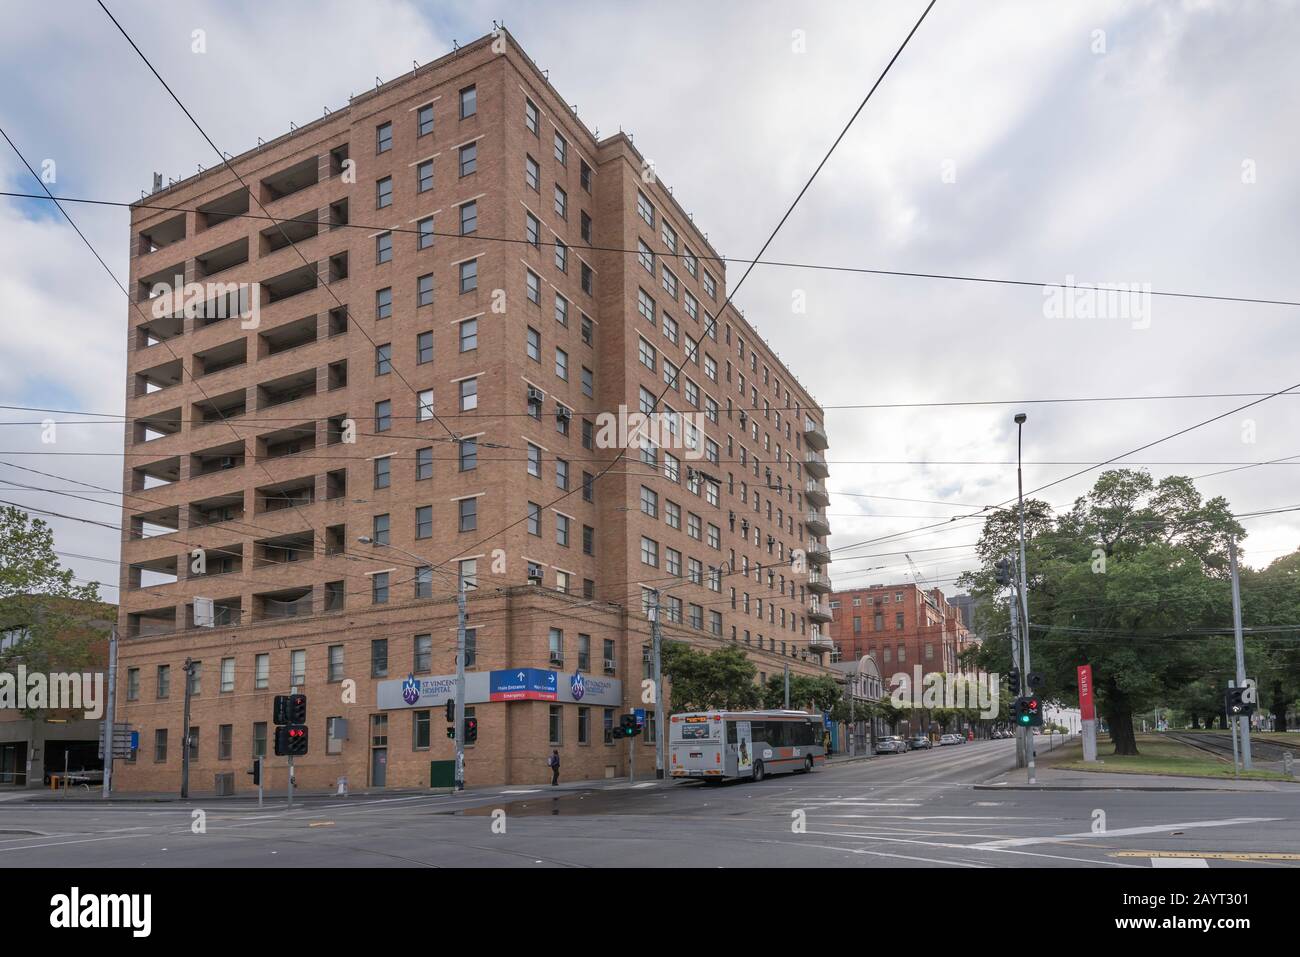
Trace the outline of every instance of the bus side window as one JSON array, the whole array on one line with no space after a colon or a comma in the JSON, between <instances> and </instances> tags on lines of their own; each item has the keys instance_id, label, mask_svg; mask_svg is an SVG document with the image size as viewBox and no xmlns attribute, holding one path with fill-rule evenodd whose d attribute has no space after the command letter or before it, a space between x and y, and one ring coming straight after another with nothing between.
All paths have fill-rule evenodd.
<instances>
[{"instance_id":1,"label":"bus side window","mask_svg":"<svg viewBox=\"0 0 1300 957\"><path fill-rule=\"evenodd\" d=\"M737 726L735 722L726 722L726 740L728 744L737 744Z\"/></svg>"}]
</instances>

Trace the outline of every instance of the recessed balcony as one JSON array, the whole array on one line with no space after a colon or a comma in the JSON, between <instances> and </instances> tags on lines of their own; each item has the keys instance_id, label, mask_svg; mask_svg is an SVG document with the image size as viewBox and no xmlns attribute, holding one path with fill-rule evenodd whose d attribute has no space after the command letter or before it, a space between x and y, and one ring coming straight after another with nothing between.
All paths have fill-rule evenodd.
<instances>
[{"instance_id":1,"label":"recessed balcony","mask_svg":"<svg viewBox=\"0 0 1300 957\"><path fill-rule=\"evenodd\" d=\"M806 556L809 563L816 565L824 565L832 562L830 550L825 544L814 542L808 545L806 549Z\"/></svg>"},{"instance_id":2,"label":"recessed balcony","mask_svg":"<svg viewBox=\"0 0 1300 957\"><path fill-rule=\"evenodd\" d=\"M823 571L815 569L809 572L807 584L810 591L823 594L828 594L833 592L833 587L830 577Z\"/></svg>"},{"instance_id":3,"label":"recessed balcony","mask_svg":"<svg viewBox=\"0 0 1300 957\"><path fill-rule=\"evenodd\" d=\"M821 478L827 477L829 473L828 465L824 457L818 452L809 451L805 453L804 462L804 469L809 474Z\"/></svg>"},{"instance_id":4,"label":"recessed balcony","mask_svg":"<svg viewBox=\"0 0 1300 957\"><path fill-rule=\"evenodd\" d=\"M830 530L829 522L825 513L820 511L811 511L805 514L804 519L805 527L812 533L816 535L823 536L829 534Z\"/></svg>"},{"instance_id":5,"label":"recessed balcony","mask_svg":"<svg viewBox=\"0 0 1300 957\"><path fill-rule=\"evenodd\" d=\"M829 503L829 496L826 487L822 482L815 480L808 480L805 484L804 494L806 499L813 504L820 507L826 507Z\"/></svg>"}]
</instances>

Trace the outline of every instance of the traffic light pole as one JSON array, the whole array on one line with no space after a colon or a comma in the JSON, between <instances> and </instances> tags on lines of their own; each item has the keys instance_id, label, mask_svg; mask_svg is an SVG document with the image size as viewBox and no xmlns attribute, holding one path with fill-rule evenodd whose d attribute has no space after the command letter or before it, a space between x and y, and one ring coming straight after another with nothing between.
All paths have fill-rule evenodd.
<instances>
[{"instance_id":1,"label":"traffic light pole","mask_svg":"<svg viewBox=\"0 0 1300 957\"><path fill-rule=\"evenodd\" d=\"M1231 576L1234 627L1237 687L1246 687L1243 639L1241 603L1235 536L1229 538L1229 552ZM1241 740L1241 756L1243 770L1248 771L1252 770L1252 762L1249 721L1249 714L1239 716Z\"/></svg>"},{"instance_id":2,"label":"traffic light pole","mask_svg":"<svg viewBox=\"0 0 1300 957\"><path fill-rule=\"evenodd\" d=\"M188 799L190 762L190 731L192 675L194 664L191 658L187 657L183 666L183 670L185 686L184 693L182 738L182 770L180 796L183 799Z\"/></svg>"},{"instance_id":3,"label":"traffic light pole","mask_svg":"<svg viewBox=\"0 0 1300 957\"><path fill-rule=\"evenodd\" d=\"M457 791L465 788L464 764L465 732L465 709L466 681L465 672L466 640L466 605L465 582L463 575L458 575L457 592L457 611L458 615L457 628L455 713L455 783Z\"/></svg>"},{"instance_id":4,"label":"traffic light pole","mask_svg":"<svg viewBox=\"0 0 1300 957\"><path fill-rule=\"evenodd\" d=\"M104 774L102 786L102 797L106 799L110 796L112 784L116 724L115 720L117 653L117 625L113 624L110 631L108 663L105 742L104 755Z\"/></svg>"},{"instance_id":5,"label":"traffic light pole","mask_svg":"<svg viewBox=\"0 0 1300 957\"><path fill-rule=\"evenodd\" d=\"M660 593L656 588L653 592L653 604L651 608L652 647L653 670L654 674L656 753L656 779L662 779L665 775L666 762L665 757L665 750L662 671L662 641L660 625Z\"/></svg>"}]
</instances>

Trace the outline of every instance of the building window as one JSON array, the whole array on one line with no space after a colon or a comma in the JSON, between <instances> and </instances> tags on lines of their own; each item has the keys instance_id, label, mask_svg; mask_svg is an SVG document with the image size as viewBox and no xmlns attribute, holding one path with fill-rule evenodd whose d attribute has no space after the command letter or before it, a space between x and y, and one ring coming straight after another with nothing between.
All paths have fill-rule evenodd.
<instances>
[{"instance_id":1,"label":"building window","mask_svg":"<svg viewBox=\"0 0 1300 957\"><path fill-rule=\"evenodd\" d=\"M127 701L138 701L139 695L140 677L139 668L129 668L127 672Z\"/></svg>"},{"instance_id":2,"label":"building window","mask_svg":"<svg viewBox=\"0 0 1300 957\"><path fill-rule=\"evenodd\" d=\"M426 331L417 335L417 364L426 364L433 361L434 355L434 340L432 331Z\"/></svg>"},{"instance_id":3,"label":"building window","mask_svg":"<svg viewBox=\"0 0 1300 957\"><path fill-rule=\"evenodd\" d=\"M525 123L526 127L534 136L538 136L539 111L535 103L528 98L525 98Z\"/></svg>"},{"instance_id":4,"label":"building window","mask_svg":"<svg viewBox=\"0 0 1300 957\"><path fill-rule=\"evenodd\" d=\"M255 690L265 690L269 688L269 670L270 658L269 654L257 654L255 658L254 679L254 686Z\"/></svg>"},{"instance_id":5,"label":"building window","mask_svg":"<svg viewBox=\"0 0 1300 957\"><path fill-rule=\"evenodd\" d=\"M392 413L391 400L383 400L375 403L375 432L384 432L390 430L392 425Z\"/></svg>"},{"instance_id":6,"label":"building window","mask_svg":"<svg viewBox=\"0 0 1300 957\"><path fill-rule=\"evenodd\" d=\"M477 260L473 259L460 264L459 269L459 284L460 292L463 294L477 289Z\"/></svg>"},{"instance_id":7,"label":"building window","mask_svg":"<svg viewBox=\"0 0 1300 957\"><path fill-rule=\"evenodd\" d=\"M268 724L265 722L257 722L253 724L252 745L252 758L265 758L267 751L266 747L267 741L267 732Z\"/></svg>"},{"instance_id":8,"label":"building window","mask_svg":"<svg viewBox=\"0 0 1300 957\"><path fill-rule=\"evenodd\" d=\"M235 689L235 659L232 657L221 659L220 670L220 692L224 694L233 693Z\"/></svg>"},{"instance_id":9,"label":"building window","mask_svg":"<svg viewBox=\"0 0 1300 957\"><path fill-rule=\"evenodd\" d=\"M432 635L427 633L414 636L413 648L414 652L413 669L416 673L427 673L431 671L432 665Z\"/></svg>"},{"instance_id":10,"label":"building window","mask_svg":"<svg viewBox=\"0 0 1300 957\"><path fill-rule=\"evenodd\" d=\"M386 572L382 572L372 575L372 604L384 604L388 602L389 596L389 581L390 573Z\"/></svg>"},{"instance_id":11,"label":"building window","mask_svg":"<svg viewBox=\"0 0 1300 957\"><path fill-rule=\"evenodd\" d=\"M155 734L155 752L154 761L157 763L165 763L167 759L168 743L168 729L156 729Z\"/></svg>"},{"instance_id":12,"label":"building window","mask_svg":"<svg viewBox=\"0 0 1300 957\"><path fill-rule=\"evenodd\" d=\"M554 212L563 220L567 220L567 193L557 183L554 188Z\"/></svg>"},{"instance_id":13,"label":"building window","mask_svg":"<svg viewBox=\"0 0 1300 957\"><path fill-rule=\"evenodd\" d=\"M654 208L646 196L642 193L638 191L637 204L637 210L638 214L648 226L654 227Z\"/></svg>"},{"instance_id":14,"label":"building window","mask_svg":"<svg viewBox=\"0 0 1300 957\"><path fill-rule=\"evenodd\" d=\"M461 322L458 327L459 333L459 351L463 353L475 350L477 349L477 319L469 319Z\"/></svg>"},{"instance_id":15,"label":"building window","mask_svg":"<svg viewBox=\"0 0 1300 957\"><path fill-rule=\"evenodd\" d=\"M642 536L640 540L640 550L641 560L643 564L654 567L658 567L659 562L658 551L658 544L655 540Z\"/></svg>"},{"instance_id":16,"label":"building window","mask_svg":"<svg viewBox=\"0 0 1300 957\"><path fill-rule=\"evenodd\" d=\"M477 378L463 379L459 384L459 395L460 411L464 412L471 411L477 408L477 401L478 397L477 388Z\"/></svg>"},{"instance_id":17,"label":"building window","mask_svg":"<svg viewBox=\"0 0 1300 957\"><path fill-rule=\"evenodd\" d=\"M419 710L412 713L413 738L412 748L417 751L430 749L430 722L431 712L427 710Z\"/></svg>"},{"instance_id":18,"label":"building window","mask_svg":"<svg viewBox=\"0 0 1300 957\"><path fill-rule=\"evenodd\" d=\"M458 501L458 510L459 532L475 531L477 527L477 498L469 498Z\"/></svg>"},{"instance_id":19,"label":"building window","mask_svg":"<svg viewBox=\"0 0 1300 957\"><path fill-rule=\"evenodd\" d=\"M377 208L385 208L392 205L393 197L392 176L379 179L376 184L376 202Z\"/></svg>"},{"instance_id":20,"label":"building window","mask_svg":"<svg viewBox=\"0 0 1300 957\"><path fill-rule=\"evenodd\" d=\"M562 666L564 663L564 639L563 630L558 628L550 628L548 637L549 655L549 663L553 665Z\"/></svg>"},{"instance_id":21,"label":"building window","mask_svg":"<svg viewBox=\"0 0 1300 957\"><path fill-rule=\"evenodd\" d=\"M388 455L374 459L374 489L379 489L388 488L391 483L391 459Z\"/></svg>"},{"instance_id":22,"label":"building window","mask_svg":"<svg viewBox=\"0 0 1300 957\"><path fill-rule=\"evenodd\" d=\"M388 677L388 639L372 639L371 644L371 677Z\"/></svg>"},{"instance_id":23,"label":"building window","mask_svg":"<svg viewBox=\"0 0 1300 957\"><path fill-rule=\"evenodd\" d=\"M434 165L432 160L428 160L422 162L417 165L417 192L423 192L432 190L434 185Z\"/></svg>"},{"instance_id":24,"label":"building window","mask_svg":"<svg viewBox=\"0 0 1300 957\"><path fill-rule=\"evenodd\" d=\"M590 744L590 708L581 706L577 708L578 716L578 745L586 745Z\"/></svg>"},{"instance_id":25,"label":"building window","mask_svg":"<svg viewBox=\"0 0 1300 957\"><path fill-rule=\"evenodd\" d=\"M555 353L555 375L566 382L568 378L568 356L565 351L557 347Z\"/></svg>"},{"instance_id":26,"label":"building window","mask_svg":"<svg viewBox=\"0 0 1300 957\"><path fill-rule=\"evenodd\" d=\"M233 746L233 726L228 724L219 725L218 738L218 760L230 760L232 756Z\"/></svg>"},{"instance_id":27,"label":"building window","mask_svg":"<svg viewBox=\"0 0 1300 957\"><path fill-rule=\"evenodd\" d=\"M328 681L332 683L342 682L344 675L344 645L329 645L327 654L328 672Z\"/></svg>"},{"instance_id":28,"label":"building window","mask_svg":"<svg viewBox=\"0 0 1300 957\"><path fill-rule=\"evenodd\" d=\"M527 295L528 301L536 305L540 305L541 294L540 287L540 278L530 270L526 270L526 277Z\"/></svg>"},{"instance_id":29,"label":"building window","mask_svg":"<svg viewBox=\"0 0 1300 957\"><path fill-rule=\"evenodd\" d=\"M392 261L392 232L386 232L376 236L376 261L378 265Z\"/></svg>"},{"instance_id":30,"label":"building window","mask_svg":"<svg viewBox=\"0 0 1300 957\"><path fill-rule=\"evenodd\" d=\"M432 597L433 570L431 566L420 566L415 568L415 572L413 580L414 586L414 596L418 599L426 599Z\"/></svg>"},{"instance_id":31,"label":"building window","mask_svg":"<svg viewBox=\"0 0 1300 957\"><path fill-rule=\"evenodd\" d=\"M464 177L475 172L477 164L477 143L469 143L459 148L459 173L460 177Z\"/></svg>"},{"instance_id":32,"label":"building window","mask_svg":"<svg viewBox=\"0 0 1300 957\"><path fill-rule=\"evenodd\" d=\"M391 150L393 145L392 128L391 122L386 122L377 126L376 131L376 150L377 154Z\"/></svg>"},{"instance_id":33,"label":"building window","mask_svg":"<svg viewBox=\"0 0 1300 957\"><path fill-rule=\"evenodd\" d=\"M567 142L561 134L557 131L554 135L554 155L557 162L562 166L567 165Z\"/></svg>"},{"instance_id":34,"label":"building window","mask_svg":"<svg viewBox=\"0 0 1300 957\"><path fill-rule=\"evenodd\" d=\"M562 707L553 705L548 708L548 726L549 744L557 747L563 744L562 736L563 724L562 718L563 712Z\"/></svg>"},{"instance_id":35,"label":"building window","mask_svg":"<svg viewBox=\"0 0 1300 957\"><path fill-rule=\"evenodd\" d=\"M392 373L392 346L388 342L380 345L376 346L375 350L376 376L383 376Z\"/></svg>"},{"instance_id":36,"label":"building window","mask_svg":"<svg viewBox=\"0 0 1300 957\"><path fill-rule=\"evenodd\" d=\"M472 85L461 90L459 94L459 115L462 120L475 115L477 111L477 105L476 86Z\"/></svg>"},{"instance_id":37,"label":"building window","mask_svg":"<svg viewBox=\"0 0 1300 957\"><path fill-rule=\"evenodd\" d=\"M463 472L477 469L477 438L464 438L459 441L459 471Z\"/></svg>"},{"instance_id":38,"label":"building window","mask_svg":"<svg viewBox=\"0 0 1300 957\"><path fill-rule=\"evenodd\" d=\"M383 319L390 318L392 314L392 291L391 287L385 287L376 291L376 319Z\"/></svg>"},{"instance_id":39,"label":"building window","mask_svg":"<svg viewBox=\"0 0 1300 957\"><path fill-rule=\"evenodd\" d=\"M460 214L460 234L463 236L475 233L477 228L477 204L475 200L462 205L459 210Z\"/></svg>"},{"instance_id":40,"label":"building window","mask_svg":"<svg viewBox=\"0 0 1300 957\"><path fill-rule=\"evenodd\" d=\"M433 133L434 119L433 106L429 104L419 108L417 112L417 136L424 136Z\"/></svg>"},{"instance_id":41,"label":"building window","mask_svg":"<svg viewBox=\"0 0 1300 957\"><path fill-rule=\"evenodd\" d=\"M390 516L386 513L374 515L372 523L372 540L375 545L383 546L389 544L390 540Z\"/></svg>"},{"instance_id":42,"label":"building window","mask_svg":"<svg viewBox=\"0 0 1300 957\"><path fill-rule=\"evenodd\" d=\"M432 274L426 274L417 278L417 306L423 306L432 305L434 300L434 278Z\"/></svg>"},{"instance_id":43,"label":"building window","mask_svg":"<svg viewBox=\"0 0 1300 957\"><path fill-rule=\"evenodd\" d=\"M538 163L530 156L526 156L525 171L526 184L534 191L539 191L540 177L540 169Z\"/></svg>"},{"instance_id":44,"label":"building window","mask_svg":"<svg viewBox=\"0 0 1300 957\"><path fill-rule=\"evenodd\" d=\"M541 452L541 448L530 443L527 446L527 470L529 475L540 478Z\"/></svg>"},{"instance_id":45,"label":"building window","mask_svg":"<svg viewBox=\"0 0 1300 957\"><path fill-rule=\"evenodd\" d=\"M417 249L424 249L433 247L434 233L434 222L432 217L427 217L418 221L418 228Z\"/></svg>"}]
</instances>

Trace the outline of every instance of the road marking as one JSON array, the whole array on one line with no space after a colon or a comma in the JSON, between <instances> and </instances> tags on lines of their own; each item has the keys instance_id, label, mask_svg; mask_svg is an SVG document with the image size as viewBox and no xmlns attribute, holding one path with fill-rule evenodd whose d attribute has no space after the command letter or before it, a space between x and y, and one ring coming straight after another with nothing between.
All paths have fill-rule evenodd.
<instances>
[{"instance_id":1,"label":"road marking","mask_svg":"<svg viewBox=\"0 0 1300 957\"><path fill-rule=\"evenodd\" d=\"M537 788L539 789L512 789L504 790L498 793L502 795L511 794L523 794L540 793L543 789Z\"/></svg>"},{"instance_id":2,"label":"road marking","mask_svg":"<svg viewBox=\"0 0 1300 957\"><path fill-rule=\"evenodd\" d=\"M1178 852L1156 851L1121 851L1112 853L1108 856L1121 857L1177 858L1189 858L1242 861L1251 860L1275 860L1300 861L1300 853L1262 852Z\"/></svg>"},{"instance_id":3,"label":"road marking","mask_svg":"<svg viewBox=\"0 0 1300 957\"><path fill-rule=\"evenodd\" d=\"M312 828L319 827L325 827L334 826L335 822L331 821L323 821L319 822L313 822L308 825Z\"/></svg>"},{"instance_id":4,"label":"road marking","mask_svg":"<svg viewBox=\"0 0 1300 957\"><path fill-rule=\"evenodd\" d=\"M1150 858L1152 868L1209 868L1208 861L1202 858L1176 857L1162 857L1156 856Z\"/></svg>"},{"instance_id":5,"label":"road marking","mask_svg":"<svg viewBox=\"0 0 1300 957\"><path fill-rule=\"evenodd\" d=\"M1219 827L1272 822L1283 819L1275 818L1235 818L1229 819L1167 824L1107 830L1102 832L1088 832L1038 837L1007 839L972 846L981 849L998 849L1064 841L1092 839L1104 839L1143 834L1152 834L1185 829Z\"/></svg>"}]
</instances>

